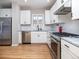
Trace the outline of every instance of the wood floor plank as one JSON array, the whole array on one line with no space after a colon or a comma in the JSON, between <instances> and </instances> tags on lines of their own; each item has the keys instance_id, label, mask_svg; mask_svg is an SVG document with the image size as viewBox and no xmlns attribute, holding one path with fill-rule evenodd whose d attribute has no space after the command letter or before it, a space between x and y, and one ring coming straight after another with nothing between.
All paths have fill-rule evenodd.
<instances>
[{"instance_id":1,"label":"wood floor plank","mask_svg":"<svg viewBox=\"0 0 79 59\"><path fill-rule=\"evenodd\" d=\"M44 45L36 44L38 45L34 44L30 44L28 45L21 45L16 47L6 46L0 46L0 59L52 59L50 54L49 49L47 46L48 45Z\"/></svg>"}]
</instances>

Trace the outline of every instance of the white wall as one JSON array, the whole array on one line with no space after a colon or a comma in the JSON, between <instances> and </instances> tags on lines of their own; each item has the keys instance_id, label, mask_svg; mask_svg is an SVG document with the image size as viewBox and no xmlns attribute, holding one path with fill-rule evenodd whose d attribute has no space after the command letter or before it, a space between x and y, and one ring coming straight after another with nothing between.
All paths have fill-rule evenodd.
<instances>
[{"instance_id":1,"label":"white wall","mask_svg":"<svg viewBox=\"0 0 79 59\"><path fill-rule=\"evenodd\" d=\"M45 12L45 10L44 9L40 9L38 10L31 10L32 14L44 14Z\"/></svg>"},{"instance_id":2,"label":"white wall","mask_svg":"<svg viewBox=\"0 0 79 59\"><path fill-rule=\"evenodd\" d=\"M63 26L64 32L74 33L75 34L79 34L79 20L72 20L71 15L72 14L68 14L67 16L66 14L65 20L69 20L67 21L66 22Z\"/></svg>"},{"instance_id":3,"label":"white wall","mask_svg":"<svg viewBox=\"0 0 79 59\"><path fill-rule=\"evenodd\" d=\"M64 27L64 31L67 32L72 33L79 34L79 20L74 20L76 21L71 21L65 24Z\"/></svg>"},{"instance_id":4,"label":"white wall","mask_svg":"<svg viewBox=\"0 0 79 59\"><path fill-rule=\"evenodd\" d=\"M66 32L70 33L79 34L79 20L72 20L71 13L68 14L63 16L59 16L59 20L62 21L66 22L65 23L63 26L63 31Z\"/></svg>"},{"instance_id":5,"label":"white wall","mask_svg":"<svg viewBox=\"0 0 79 59\"><path fill-rule=\"evenodd\" d=\"M63 31L66 32L70 33L79 34L79 20L72 20L71 13L68 13L70 14L58 16L60 21L64 21L65 23L63 26Z\"/></svg>"},{"instance_id":6,"label":"white wall","mask_svg":"<svg viewBox=\"0 0 79 59\"><path fill-rule=\"evenodd\" d=\"M19 14L20 16L19 12L20 14L19 10L20 11L18 4L15 2L13 2L12 5L12 46L18 45L19 43L19 35L20 25Z\"/></svg>"}]
</instances>

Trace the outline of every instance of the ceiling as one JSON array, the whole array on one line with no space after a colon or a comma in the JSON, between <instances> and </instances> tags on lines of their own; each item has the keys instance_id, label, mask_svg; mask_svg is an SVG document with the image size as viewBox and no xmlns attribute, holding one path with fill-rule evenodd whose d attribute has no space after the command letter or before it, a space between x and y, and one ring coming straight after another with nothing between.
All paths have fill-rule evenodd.
<instances>
[{"instance_id":1,"label":"ceiling","mask_svg":"<svg viewBox=\"0 0 79 59\"><path fill-rule=\"evenodd\" d=\"M26 0L13 0L14 1L18 4L20 4L18 5L22 8L20 9L50 9L53 4L54 4L56 0L50 0L50 2L47 1L49 0L27 0L27 2L24 1ZM0 7L1 5L4 6L9 6L10 5L12 0L4 0L0 0Z\"/></svg>"}]
</instances>

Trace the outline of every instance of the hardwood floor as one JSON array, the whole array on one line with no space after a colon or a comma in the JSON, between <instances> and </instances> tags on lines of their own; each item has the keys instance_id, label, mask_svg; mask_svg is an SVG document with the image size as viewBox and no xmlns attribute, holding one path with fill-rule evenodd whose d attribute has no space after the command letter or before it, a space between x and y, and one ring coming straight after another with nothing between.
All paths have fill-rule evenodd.
<instances>
[{"instance_id":1,"label":"hardwood floor","mask_svg":"<svg viewBox=\"0 0 79 59\"><path fill-rule=\"evenodd\" d=\"M21 45L16 47L6 46L0 46L0 59L52 59L50 54L49 49L47 46L47 45L33 44L29 44L25 45Z\"/></svg>"}]
</instances>

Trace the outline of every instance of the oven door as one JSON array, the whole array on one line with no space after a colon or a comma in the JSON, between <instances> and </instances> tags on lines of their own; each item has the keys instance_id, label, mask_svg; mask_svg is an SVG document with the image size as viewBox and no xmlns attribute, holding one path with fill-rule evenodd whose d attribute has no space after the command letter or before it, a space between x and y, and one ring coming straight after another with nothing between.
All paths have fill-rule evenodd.
<instances>
[{"instance_id":1,"label":"oven door","mask_svg":"<svg viewBox=\"0 0 79 59\"><path fill-rule=\"evenodd\" d=\"M55 39L56 38L51 37L51 47L54 58L55 59L60 59L60 55L61 57L60 53L60 49L61 45L60 47L60 42Z\"/></svg>"}]
</instances>

